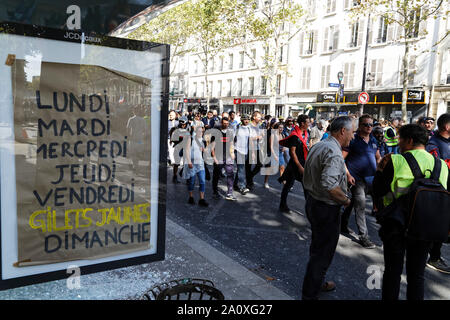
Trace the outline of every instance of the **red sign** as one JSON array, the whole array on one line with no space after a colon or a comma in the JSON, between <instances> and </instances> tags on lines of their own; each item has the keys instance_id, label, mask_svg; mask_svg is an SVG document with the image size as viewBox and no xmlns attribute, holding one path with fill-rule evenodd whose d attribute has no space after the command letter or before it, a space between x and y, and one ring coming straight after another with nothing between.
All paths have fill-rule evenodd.
<instances>
[{"instance_id":1,"label":"red sign","mask_svg":"<svg viewBox=\"0 0 450 320\"><path fill-rule=\"evenodd\" d=\"M369 102L369 94L367 92L363 92L359 94L358 98L358 102L361 104L365 104Z\"/></svg>"},{"instance_id":2,"label":"red sign","mask_svg":"<svg viewBox=\"0 0 450 320\"><path fill-rule=\"evenodd\" d=\"M234 99L233 103L236 104L255 104L257 103L257 99L243 99L238 98Z\"/></svg>"}]
</instances>

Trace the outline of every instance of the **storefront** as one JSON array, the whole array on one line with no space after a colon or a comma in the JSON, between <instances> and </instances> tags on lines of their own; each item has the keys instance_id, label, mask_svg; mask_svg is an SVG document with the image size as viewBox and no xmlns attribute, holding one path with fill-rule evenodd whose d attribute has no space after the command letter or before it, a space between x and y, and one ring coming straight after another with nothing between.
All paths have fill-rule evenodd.
<instances>
[{"instance_id":1,"label":"storefront","mask_svg":"<svg viewBox=\"0 0 450 320\"><path fill-rule=\"evenodd\" d=\"M234 98L233 101L233 110L242 114L247 114L251 115L253 112L258 111L262 114L266 115L270 114L270 104L269 99L265 98ZM283 116L283 109L284 105L281 103L281 99L277 99L277 103L275 109L275 116L278 117Z\"/></svg>"},{"instance_id":2,"label":"storefront","mask_svg":"<svg viewBox=\"0 0 450 320\"><path fill-rule=\"evenodd\" d=\"M351 92L345 93L341 99L336 92L330 93L321 93L317 95L317 103L313 106L321 116L325 114L328 118L344 114L359 114L360 108L358 101L359 92ZM378 119L388 119L401 116L402 93L399 89L398 91L378 92L368 92L369 96L369 102L363 106L363 113L367 113ZM425 91L421 90L411 90L408 90L407 111L408 109L408 122L412 122L416 120L421 116L425 115L427 111L427 105L425 102Z\"/></svg>"}]
</instances>

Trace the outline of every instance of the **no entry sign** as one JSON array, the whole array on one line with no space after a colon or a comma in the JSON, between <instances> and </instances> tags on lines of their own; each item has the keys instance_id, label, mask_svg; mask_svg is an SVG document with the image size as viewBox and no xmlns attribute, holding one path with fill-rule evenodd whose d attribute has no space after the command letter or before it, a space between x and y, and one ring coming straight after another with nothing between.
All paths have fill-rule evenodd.
<instances>
[{"instance_id":1,"label":"no entry sign","mask_svg":"<svg viewBox=\"0 0 450 320\"><path fill-rule=\"evenodd\" d=\"M369 99L369 94L367 92L364 92L360 93L358 97L358 101L360 104L364 104L368 103Z\"/></svg>"}]
</instances>

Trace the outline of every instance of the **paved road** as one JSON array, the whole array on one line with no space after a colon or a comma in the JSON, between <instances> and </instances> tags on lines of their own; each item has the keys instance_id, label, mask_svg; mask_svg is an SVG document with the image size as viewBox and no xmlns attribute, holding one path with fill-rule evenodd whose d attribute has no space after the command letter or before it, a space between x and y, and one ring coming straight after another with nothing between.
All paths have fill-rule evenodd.
<instances>
[{"instance_id":1,"label":"paved road","mask_svg":"<svg viewBox=\"0 0 450 320\"><path fill-rule=\"evenodd\" d=\"M257 176L255 191L244 196L235 191L237 202L212 199L211 181L207 181L207 200L210 204L210 208L202 208L196 205L192 206L187 203L187 187L184 183L176 184L171 183L172 171L169 169L168 176L167 216L171 219L231 258L236 260L250 270L295 299L301 299L301 289L307 262L311 234L309 224L304 213L304 199L301 185L297 182L288 198L288 204L293 211L291 214L281 214L278 210L281 186L273 175L269 181L270 189L263 189L263 176ZM367 222L371 239L378 247L374 249L364 249L357 243L356 238L341 236L333 262L329 270L327 278L336 282L338 290L323 295L322 299L377 299L381 298L380 282L382 273L383 261L381 242L377 233L378 227L374 218L369 216ZM450 299L450 276L428 269L426 270L425 299ZM443 256L450 262L450 249L448 245L443 246ZM218 183L221 194L226 195L225 178ZM405 298L406 278L402 277L401 299ZM352 216L350 226L353 230L357 230ZM198 199L197 190L194 196Z\"/></svg>"}]
</instances>

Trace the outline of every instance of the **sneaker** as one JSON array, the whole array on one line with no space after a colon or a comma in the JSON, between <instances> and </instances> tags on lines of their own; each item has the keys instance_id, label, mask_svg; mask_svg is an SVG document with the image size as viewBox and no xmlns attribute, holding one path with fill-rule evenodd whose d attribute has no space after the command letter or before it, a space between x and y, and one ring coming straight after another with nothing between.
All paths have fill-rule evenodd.
<instances>
[{"instance_id":1,"label":"sneaker","mask_svg":"<svg viewBox=\"0 0 450 320\"><path fill-rule=\"evenodd\" d=\"M247 194L250 190L247 188L243 188L239 190L242 195L243 195Z\"/></svg>"},{"instance_id":2,"label":"sneaker","mask_svg":"<svg viewBox=\"0 0 450 320\"><path fill-rule=\"evenodd\" d=\"M203 207L207 207L210 205L204 200L206 199L200 199L198 203L200 207L201 206Z\"/></svg>"},{"instance_id":3,"label":"sneaker","mask_svg":"<svg viewBox=\"0 0 450 320\"><path fill-rule=\"evenodd\" d=\"M367 238L360 238L360 243L364 248L368 249L372 249L376 247L376 245Z\"/></svg>"},{"instance_id":4,"label":"sneaker","mask_svg":"<svg viewBox=\"0 0 450 320\"><path fill-rule=\"evenodd\" d=\"M194 205L195 203L195 201L193 197L189 197L188 203Z\"/></svg>"},{"instance_id":5,"label":"sneaker","mask_svg":"<svg viewBox=\"0 0 450 320\"><path fill-rule=\"evenodd\" d=\"M270 184L266 183L264 184L264 188L269 189L269 185Z\"/></svg>"},{"instance_id":6,"label":"sneaker","mask_svg":"<svg viewBox=\"0 0 450 320\"><path fill-rule=\"evenodd\" d=\"M218 192L214 192L213 194L213 198L217 200L221 199L221 197L219 193Z\"/></svg>"},{"instance_id":7,"label":"sneaker","mask_svg":"<svg viewBox=\"0 0 450 320\"><path fill-rule=\"evenodd\" d=\"M231 194L227 194L225 199L228 200L232 201L236 201L237 199Z\"/></svg>"},{"instance_id":8,"label":"sneaker","mask_svg":"<svg viewBox=\"0 0 450 320\"><path fill-rule=\"evenodd\" d=\"M426 265L430 268L438 271L443 273L450 274L450 268L445 262L443 259L439 259L435 261L433 261L429 260Z\"/></svg>"}]
</instances>

